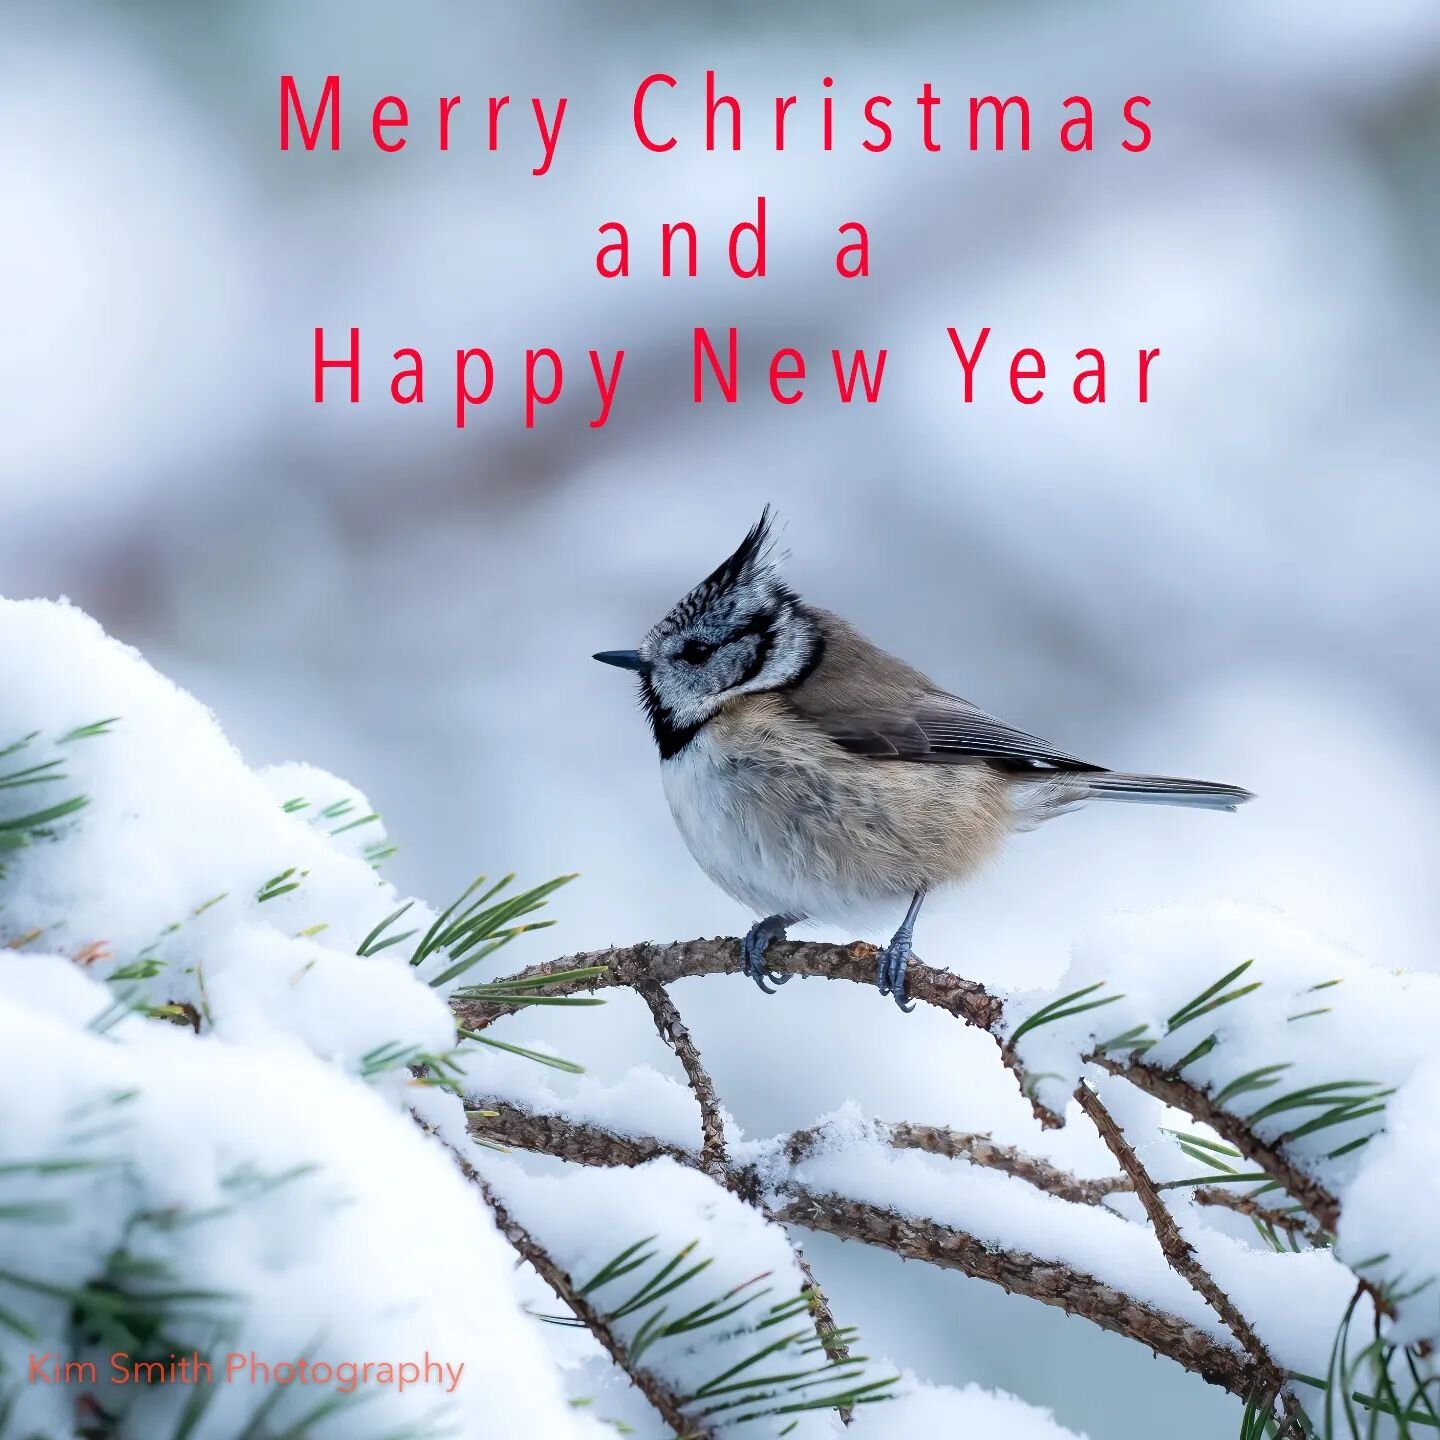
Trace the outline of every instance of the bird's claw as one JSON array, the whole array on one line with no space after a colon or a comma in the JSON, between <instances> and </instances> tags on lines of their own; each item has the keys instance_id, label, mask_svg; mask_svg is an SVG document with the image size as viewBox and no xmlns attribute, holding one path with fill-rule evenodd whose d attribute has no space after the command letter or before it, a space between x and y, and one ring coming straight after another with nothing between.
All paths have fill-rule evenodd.
<instances>
[{"instance_id":1,"label":"bird's claw","mask_svg":"<svg viewBox=\"0 0 1440 1440\"><path fill-rule=\"evenodd\" d=\"M786 923L782 917L770 917L753 925L742 940L742 968L744 973L756 983L763 993L774 994L775 988L793 979L793 974L771 970L765 965L764 956L769 944L776 939L783 940L786 935Z\"/></svg>"},{"instance_id":2,"label":"bird's claw","mask_svg":"<svg viewBox=\"0 0 1440 1440\"><path fill-rule=\"evenodd\" d=\"M912 952L909 935L898 934L877 955L876 985L881 995L890 994L901 1011L908 1013L916 1007L913 1001L907 1001L905 989L906 967Z\"/></svg>"}]
</instances>

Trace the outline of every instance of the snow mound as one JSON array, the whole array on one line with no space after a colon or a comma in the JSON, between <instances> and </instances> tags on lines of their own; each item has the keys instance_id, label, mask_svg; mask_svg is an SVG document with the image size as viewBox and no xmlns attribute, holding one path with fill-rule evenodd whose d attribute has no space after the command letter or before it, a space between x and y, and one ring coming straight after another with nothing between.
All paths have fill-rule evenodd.
<instances>
[{"instance_id":1,"label":"snow mound","mask_svg":"<svg viewBox=\"0 0 1440 1440\"><path fill-rule=\"evenodd\" d=\"M376 1052L445 1051L456 1041L448 1007L399 945L363 959L356 947L400 901L371 865L384 831L359 792L308 766L252 773L205 709L79 611L62 604L0 601L0 651L7 664L0 704L0 1187L0 1430L64 1437L97 1405L127 1438L170 1434L203 1401L194 1440L229 1440L270 1403L269 1424L354 1440L441 1425L463 1437L603 1434L571 1405L538 1330L519 1308L511 1252L478 1194L403 1109L414 1090L405 1064L375 1065ZM122 1384L129 1359L206 1358L214 1383ZM69 1384L39 1384L29 1366L33 1355L80 1366ZM264 1369L305 1361L307 1379L267 1384ZM333 1417L300 1426L326 1402L340 1403ZM433 913L416 902L407 923L428 926ZM226 1355L248 1362L230 1375Z\"/></svg>"}]
</instances>

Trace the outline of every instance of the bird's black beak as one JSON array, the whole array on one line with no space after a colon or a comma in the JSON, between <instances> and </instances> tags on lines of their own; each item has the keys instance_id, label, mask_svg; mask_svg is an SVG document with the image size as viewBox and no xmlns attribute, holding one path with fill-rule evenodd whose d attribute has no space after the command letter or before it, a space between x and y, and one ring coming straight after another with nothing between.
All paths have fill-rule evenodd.
<instances>
[{"instance_id":1,"label":"bird's black beak","mask_svg":"<svg viewBox=\"0 0 1440 1440\"><path fill-rule=\"evenodd\" d=\"M597 652L592 658L602 663L646 674L651 667L642 657L638 651L630 650Z\"/></svg>"}]
</instances>

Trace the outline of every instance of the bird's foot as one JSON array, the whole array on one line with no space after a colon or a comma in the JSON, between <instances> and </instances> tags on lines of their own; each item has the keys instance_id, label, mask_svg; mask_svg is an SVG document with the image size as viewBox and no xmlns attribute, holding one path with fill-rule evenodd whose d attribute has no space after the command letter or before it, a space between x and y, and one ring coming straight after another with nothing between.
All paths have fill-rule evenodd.
<instances>
[{"instance_id":1,"label":"bird's foot","mask_svg":"<svg viewBox=\"0 0 1440 1440\"><path fill-rule=\"evenodd\" d=\"M906 967L912 953L911 947L914 925L925 896L924 890L917 890L913 895L905 916L888 945L877 953L876 985L881 995L890 994L901 1010L907 1013L914 1009L914 1002L907 1003L905 989Z\"/></svg>"},{"instance_id":2,"label":"bird's foot","mask_svg":"<svg viewBox=\"0 0 1440 1440\"><path fill-rule=\"evenodd\" d=\"M766 994L776 993L771 986L778 986L793 978L791 974L768 970L765 961L765 952L772 940L785 940L787 924L794 923L799 917L778 915L768 917L755 923L742 940L742 970Z\"/></svg>"},{"instance_id":3,"label":"bird's foot","mask_svg":"<svg viewBox=\"0 0 1440 1440\"><path fill-rule=\"evenodd\" d=\"M908 926L902 926L887 946L877 953L876 985L881 995L890 994L901 1010L907 1013L914 1009L914 1002L906 1000L905 981L907 964L911 956L911 934Z\"/></svg>"}]
</instances>

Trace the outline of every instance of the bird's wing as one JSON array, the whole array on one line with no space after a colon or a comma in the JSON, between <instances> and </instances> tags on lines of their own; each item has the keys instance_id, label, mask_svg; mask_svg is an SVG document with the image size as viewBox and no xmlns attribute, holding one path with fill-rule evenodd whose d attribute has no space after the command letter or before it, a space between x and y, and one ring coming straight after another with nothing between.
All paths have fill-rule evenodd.
<instances>
[{"instance_id":1,"label":"bird's wing","mask_svg":"<svg viewBox=\"0 0 1440 1440\"><path fill-rule=\"evenodd\" d=\"M1095 771L1100 769L998 719L968 701L944 691L921 672L874 645L838 616L810 606L807 612L825 637L822 658L813 673L786 695L793 707L846 751L871 758L934 763L958 763L980 759L1020 771L1045 770Z\"/></svg>"},{"instance_id":2,"label":"bird's wing","mask_svg":"<svg viewBox=\"0 0 1440 1440\"><path fill-rule=\"evenodd\" d=\"M853 709L802 704L796 707L846 751L872 758L934 763L957 763L978 758L1023 770L1039 768L1092 771L1103 768L1088 763L994 717L969 702L941 691L928 691L893 705Z\"/></svg>"}]
</instances>

